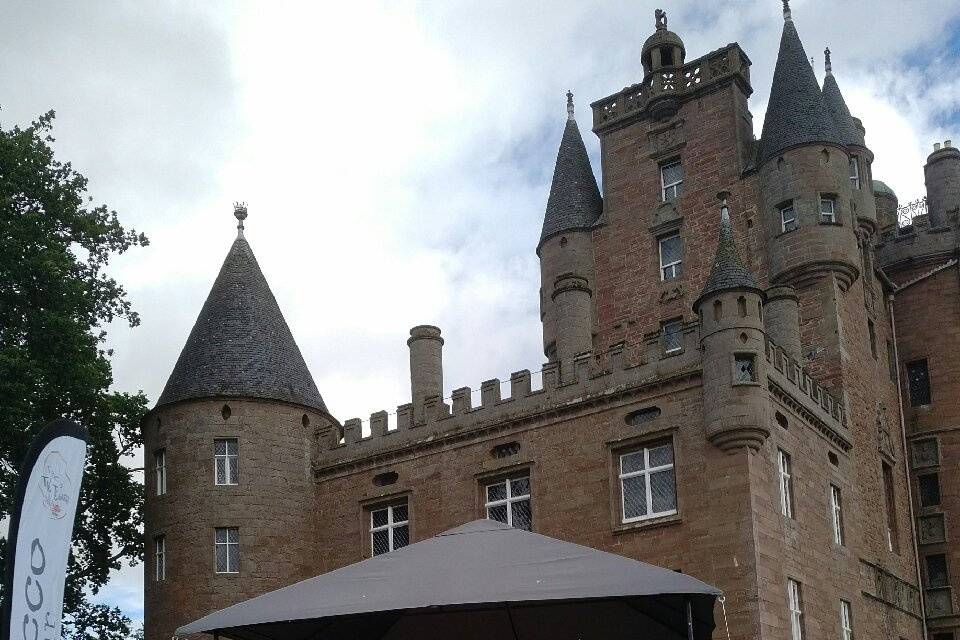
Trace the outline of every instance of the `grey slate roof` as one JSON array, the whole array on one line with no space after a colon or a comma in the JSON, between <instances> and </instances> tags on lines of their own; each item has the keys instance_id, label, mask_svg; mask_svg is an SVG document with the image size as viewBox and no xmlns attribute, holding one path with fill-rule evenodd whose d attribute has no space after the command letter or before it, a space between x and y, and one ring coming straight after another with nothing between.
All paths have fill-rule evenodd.
<instances>
[{"instance_id":1,"label":"grey slate roof","mask_svg":"<svg viewBox=\"0 0 960 640\"><path fill-rule=\"evenodd\" d=\"M826 105L837 127L839 133L844 143L850 145L866 146L863 134L855 122L844 99L837 82L832 73L828 73L825 78L822 91Z\"/></svg>"},{"instance_id":2,"label":"grey slate roof","mask_svg":"<svg viewBox=\"0 0 960 640\"><path fill-rule=\"evenodd\" d=\"M842 145L843 139L826 105L815 75L793 22L788 19L784 27L760 143L760 164L789 148L806 143L832 143Z\"/></svg>"},{"instance_id":3,"label":"grey slate roof","mask_svg":"<svg viewBox=\"0 0 960 640\"><path fill-rule=\"evenodd\" d=\"M721 291L741 289L758 289L758 285L754 274L745 266L740 257L734 242L730 220L728 215L723 215L721 221L718 242L713 266L700 297L694 307L707 296Z\"/></svg>"},{"instance_id":4,"label":"grey slate roof","mask_svg":"<svg viewBox=\"0 0 960 640\"><path fill-rule=\"evenodd\" d=\"M278 305L247 241L242 236L235 239L157 404L162 405L182 400L217 396L262 398L290 402L326 412L326 407Z\"/></svg>"},{"instance_id":5,"label":"grey slate roof","mask_svg":"<svg viewBox=\"0 0 960 640\"><path fill-rule=\"evenodd\" d=\"M873 190L875 194L890 195L895 198L897 197L895 193L890 186L880 180L874 179L873 182Z\"/></svg>"},{"instance_id":6,"label":"grey slate roof","mask_svg":"<svg viewBox=\"0 0 960 640\"><path fill-rule=\"evenodd\" d=\"M547 204L541 236L538 247L548 238L558 233L572 230L589 228L600 217L602 210L602 200L584 143L575 119L568 118L559 149L550 193Z\"/></svg>"}]
</instances>

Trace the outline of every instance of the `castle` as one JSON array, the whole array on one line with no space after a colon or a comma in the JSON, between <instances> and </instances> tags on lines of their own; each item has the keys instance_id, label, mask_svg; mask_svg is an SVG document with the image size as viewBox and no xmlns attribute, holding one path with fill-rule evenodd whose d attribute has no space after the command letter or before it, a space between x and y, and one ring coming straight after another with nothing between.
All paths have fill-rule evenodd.
<instances>
[{"instance_id":1,"label":"castle","mask_svg":"<svg viewBox=\"0 0 960 640\"><path fill-rule=\"evenodd\" d=\"M960 616L952 586L960 576L960 549L954 529L960 513L960 286L960 149L939 145L926 164L927 205L901 209L893 192L873 176L864 127L847 109L828 57L821 89L785 0L783 32L762 136L755 140L749 106L751 61L736 43L690 61L662 11L642 49L640 82L592 104L593 131L600 139L603 194L598 188L568 94L568 112L538 246L545 366L481 383L478 404L469 386L443 397L442 331L425 325L410 330L411 403L370 415L367 434L358 419L339 420L329 413L243 233L244 207L236 208L240 230L157 404L142 423L147 463L145 519L145 628L147 640L169 639L179 626L235 602L420 540L481 516L688 573L724 590L719 637L772 640L836 638L907 639L960 637Z\"/></svg>"}]
</instances>

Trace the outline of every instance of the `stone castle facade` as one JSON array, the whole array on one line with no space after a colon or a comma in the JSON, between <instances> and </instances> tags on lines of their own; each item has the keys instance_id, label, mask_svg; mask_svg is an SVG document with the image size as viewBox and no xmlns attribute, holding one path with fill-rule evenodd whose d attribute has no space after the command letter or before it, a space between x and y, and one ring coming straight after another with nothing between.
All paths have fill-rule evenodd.
<instances>
[{"instance_id":1,"label":"stone castle facade","mask_svg":"<svg viewBox=\"0 0 960 640\"><path fill-rule=\"evenodd\" d=\"M656 32L643 44L641 82L592 104L593 131L600 137L603 194L596 183L568 94L568 113L537 251L542 269L541 307L546 365L481 384L478 401L467 386L443 398L441 331L422 325L410 331L411 403L370 415L368 435L357 418L341 422L328 411L243 233L244 208L237 208L241 228L160 399L142 424L147 457L145 623L147 640L169 639L177 627L232 603L423 539L479 516L689 573L725 591L717 636L741 639L923 638L925 621L933 640L960 638L957 598L960 552L954 527L960 518L960 330L960 151L948 145L932 153L926 167L927 211L906 221L893 192L871 174L872 157L861 122L850 114L830 66L820 87L786 4L784 29L762 136L755 140L749 106L751 61L736 43L688 61L683 42L658 11Z\"/></svg>"}]
</instances>

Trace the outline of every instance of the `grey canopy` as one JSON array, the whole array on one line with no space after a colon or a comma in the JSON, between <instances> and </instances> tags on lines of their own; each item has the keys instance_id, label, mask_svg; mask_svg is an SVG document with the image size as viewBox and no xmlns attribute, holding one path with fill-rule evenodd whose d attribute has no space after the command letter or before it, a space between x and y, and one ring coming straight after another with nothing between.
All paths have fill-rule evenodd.
<instances>
[{"instance_id":1,"label":"grey canopy","mask_svg":"<svg viewBox=\"0 0 960 640\"><path fill-rule=\"evenodd\" d=\"M239 640L320 640L407 639L564 640L709 639L714 628L713 607L719 590L689 576L598 550L515 529L491 520L476 520L423 541L248 600L209 615L178 630L177 635L203 632ZM688 635L688 613L692 622L692 636Z\"/></svg>"}]
</instances>

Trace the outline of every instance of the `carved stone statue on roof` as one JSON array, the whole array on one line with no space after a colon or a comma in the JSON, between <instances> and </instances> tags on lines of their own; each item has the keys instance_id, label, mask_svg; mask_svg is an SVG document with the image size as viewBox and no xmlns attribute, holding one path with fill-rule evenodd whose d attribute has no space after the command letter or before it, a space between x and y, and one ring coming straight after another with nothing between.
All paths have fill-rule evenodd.
<instances>
[{"instance_id":1,"label":"carved stone statue on roof","mask_svg":"<svg viewBox=\"0 0 960 640\"><path fill-rule=\"evenodd\" d=\"M667 15L665 11L661 9L655 9L656 29L659 30L667 30Z\"/></svg>"}]
</instances>

